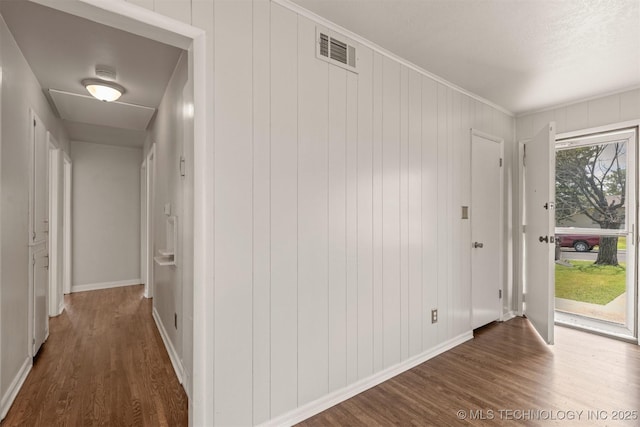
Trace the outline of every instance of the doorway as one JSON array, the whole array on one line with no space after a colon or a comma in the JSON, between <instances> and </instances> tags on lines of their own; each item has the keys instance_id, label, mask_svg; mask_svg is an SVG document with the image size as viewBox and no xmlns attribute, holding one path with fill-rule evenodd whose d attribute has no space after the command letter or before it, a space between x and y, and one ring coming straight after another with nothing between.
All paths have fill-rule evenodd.
<instances>
[{"instance_id":1,"label":"doorway","mask_svg":"<svg viewBox=\"0 0 640 427\"><path fill-rule=\"evenodd\" d=\"M491 322L502 318L501 301L502 296L503 224L503 155L503 140L477 131L473 129L471 137L472 180L471 185L471 219L472 249L471 260L472 282L472 328L475 329Z\"/></svg>"},{"instance_id":2,"label":"doorway","mask_svg":"<svg viewBox=\"0 0 640 427\"><path fill-rule=\"evenodd\" d=\"M636 275L636 243L635 238L637 193L636 142L637 134L635 129L621 129L612 131L558 139L556 143L556 244L555 317L558 324L573 326L623 338L635 338L637 298Z\"/></svg>"}]
</instances>

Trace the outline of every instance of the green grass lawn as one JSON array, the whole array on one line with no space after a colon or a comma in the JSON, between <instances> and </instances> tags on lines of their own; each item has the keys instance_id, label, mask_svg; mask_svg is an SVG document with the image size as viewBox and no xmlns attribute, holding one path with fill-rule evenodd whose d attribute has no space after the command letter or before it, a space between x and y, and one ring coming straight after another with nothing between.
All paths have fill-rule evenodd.
<instances>
[{"instance_id":1,"label":"green grass lawn","mask_svg":"<svg viewBox=\"0 0 640 427\"><path fill-rule=\"evenodd\" d=\"M571 260L572 267L568 267L556 264L555 269L556 276L555 283L555 287L556 297L597 304L605 305L626 291L626 266L623 262L618 266L606 266L596 265L591 261L583 261Z\"/></svg>"},{"instance_id":2,"label":"green grass lawn","mask_svg":"<svg viewBox=\"0 0 640 427\"><path fill-rule=\"evenodd\" d=\"M620 250L626 250L627 248L627 238L625 237L619 237L618 240L617 245L617 249Z\"/></svg>"}]
</instances>

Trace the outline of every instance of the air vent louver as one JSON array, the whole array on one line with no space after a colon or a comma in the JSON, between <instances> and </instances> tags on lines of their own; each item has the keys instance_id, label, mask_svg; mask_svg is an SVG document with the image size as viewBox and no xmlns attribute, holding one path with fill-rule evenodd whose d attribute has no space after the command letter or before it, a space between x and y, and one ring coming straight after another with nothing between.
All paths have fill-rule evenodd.
<instances>
[{"instance_id":1,"label":"air vent louver","mask_svg":"<svg viewBox=\"0 0 640 427\"><path fill-rule=\"evenodd\" d=\"M317 54L318 58L339 66L351 71L356 72L357 59L356 58L356 48L348 44L325 33L318 32L318 45Z\"/></svg>"}]
</instances>

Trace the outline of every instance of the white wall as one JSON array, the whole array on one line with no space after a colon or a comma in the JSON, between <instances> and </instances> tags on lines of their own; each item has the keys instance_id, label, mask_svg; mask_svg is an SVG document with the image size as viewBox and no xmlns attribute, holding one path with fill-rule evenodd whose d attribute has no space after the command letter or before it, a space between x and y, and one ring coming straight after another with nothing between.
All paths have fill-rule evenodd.
<instances>
[{"instance_id":1,"label":"white wall","mask_svg":"<svg viewBox=\"0 0 640 427\"><path fill-rule=\"evenodd\" d=\"M10 395L23 367L30 363L28 337L28 283L29 259L28 243L29 151L29 108L33 109L64 150L68 152L68 139L60 123L50 110L40 86L16 44L4 21L0 17L0 64L2 75L1 157L0 201L1 205L1 247L0 258L2 267L0 281L0 334L1 338L0 369L0 395L2 399L2 411L6 410Z\"/></svg>"},{"instance_id":2,"label":"white wall","mask_svg":"<svg viewBox=\"0 0 640 427\"><path fill-rule=\"evenodd\" d=\"M268 1L219 1L215 3L215 307L215 424L220 425L248 425L264 422L361 381L372 378L390 368L470 333L469 222L460 220L460 205L470 205L470 127L505 138L507 153L511 156L514 120L506 114L431 79L365 46L359 45L359 76L315 59L316 23L282 6ZM439 323L431 325L429 315L431 308L439 309Z\"/></svg>"},{"instance_id":3,"label":"white wall","mask_svg":"<svg viewBox=\"0 0 640 427\"><path fill-rule=\"evenodd\" d=\"M72 292L94 288L103 284L140 284L140 166L142 159L142 149L72 141L71 146L71 157L73 164L72 212L73 218Z\"/></svg>"},{"instance_id":4,"label":"white wall","mask_svg":"<svg viewBox=\"0 0 640 427\"><path fill-rule=\"evenodd\" d=\"M171 216L177 216L178 232L178 245L176 266L160 266L154 263L153 303L157 318L169 341L169 351L177 360L179 374L185 378L185 389L190 393L192 330L193 317L191 301L185 304L184 298L192 299L193 244L192 215L193 155L193 140L189 133L185 134L185 128L191 126L192 86L187 86L186 95L182 95L188 82L188 56L185 51L180 58L169 82L155 118L150 128L150 138L146 145L147 152L152 141L155 145L156 172L155 181L155 203L153 211L154 231L154 254L158 255L158 249L166 248L166 228L167 216L164 211L165 205L170 204ZM185 170L189 178L183 179L180 175L180 156L185 158ZM177 316L177 328L174 322L174 315Z\"/></svg>"}]
</instances>

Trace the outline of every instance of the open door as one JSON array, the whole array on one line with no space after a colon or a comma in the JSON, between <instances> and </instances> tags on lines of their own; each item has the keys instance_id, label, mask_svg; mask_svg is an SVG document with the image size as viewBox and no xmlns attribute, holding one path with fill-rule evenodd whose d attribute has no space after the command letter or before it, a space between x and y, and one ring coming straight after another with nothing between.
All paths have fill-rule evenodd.
<instances>
[{"instance_id":1,"label":"open door","mask_svg":"<svg viewBox=\"0 0 640 427\"><path fill-rule=\"evenodd\" d=\"M524 254L525 284L525 313L542 338L549 344L553 344L554 339L555 266L554 262L555 246L555 122L547 125L530 141L525 144L525 250Z\"/></svg>"}]
</instances>

